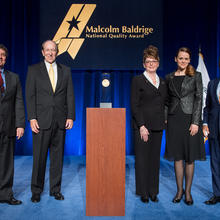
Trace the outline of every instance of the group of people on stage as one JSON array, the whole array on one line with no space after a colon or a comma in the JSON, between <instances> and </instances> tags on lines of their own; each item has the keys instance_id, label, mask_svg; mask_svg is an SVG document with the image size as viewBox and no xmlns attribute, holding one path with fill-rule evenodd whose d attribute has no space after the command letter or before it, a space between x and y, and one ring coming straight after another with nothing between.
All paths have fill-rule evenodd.
<instances>
[{"instance_id":1,"label":"group of people on stage","mask_svg":"<svg viewBox=\"0 0 220 220\"><path fill-rule=\"evenodd\" d=\"M209 204L220 203L220 80L216 79L209 82L206 100L202 122L202 98L203 90L201 73L197 72L190 64L191 56L190 50L185 47L179 49L175 57L178 69L166 76L165 80L157 75L157 70L159 66L159 50L154 46L150 45L144 50L143 59L144 73L133 78L131 88L131 107L134 133L135 153L136 194L140 196L142 202L149 203L149 198L154 202L158 202L159 184L160 152L163 129L166 129L166 143L165 158L174 162L177 190L176 194L173 199L173 203L179 203L185 194L185 202L188 206L193 204L191 189L194 172L195 160L205 160L206 158L203 136L209 136L210 154L212 176L213 196L204 203ZM45 60L29 67L26 82L26 102L28 118L33 136L33 163L31 187L32 194L31 201L35 203L40 201L44 186L45 172L48 149L50 149L50 195L57 200L65 200L61 192L61 187L65 133L66 129L71 129L75 118L74 93L70 68L56 62L58 48L55 42L47 39L42 45L42 54ZM7 203L11 205L18 205L23 202L14 198L12 189L14 172L14 153L15 137L19 139L23 136L25 127L25 112L21 86L18 75L4 68L8 55L8 49L0 43L0 203ZM185 176L185 188L183 185Z\"/></svg>"},{"instance_id":2,"label":"group of people on stage","mask_svg":"<svg viewBox=\"0 0 220 220\"><path fill-rule=\"evenodd\" d=\"M149 199L153 202L158 202L159 184L160 152L163 129L166 129L166 145L164 157L170 161L174 161L174 167L177 187L177 191L172 201L174 203L179 203L185 194L184 202L188 205L192 205L193 201L191 189L194 173L195 160L205 160L206 156L203 136L209 136L210 156L212 175L213 196L204 203L210 205L220 202L220 79L210 80L208 87L206 101L206 105L204 109L202 122L202 111L203 89L201 73L196 71L190 63L191 57L191 53L189 49L185 47L181 47L177 52L175 58L177 69L170 74L166 75L165 80L157 75L157 70L159 66L159 50L154 46L150 45L144 50L143 57L143 64L145 71L140 75L135 76L132 81L131 90L131 109L134 134L135 158L136 194L139 195L142 202L148 203ZM185 176L185 188L183 185Z\"/></svg>"},{"instance_id":3,"label":"group of people on stage","mask_svg":"<svg viewBox=\"0 0 220 220\"><path fill-rule=\"evenodd\" d=\"M28 118L33 135L33 164L31 186L32 195L31 200L34 203L40 202L41 196L44 186L45 173L48 149L50 150L50 196L52 196L57 200L65 200L61 192L61 186L65 137L65 131L72 128L75 117L74 95L71 72L70 68L55 61L58 53L58 48L55 42L51 40L47 40L42 45L42 54L45 60L29 67L26 82L26 102ZM14 153L15 137L19 139L23 136L25 127L25 112L21 86L18 75L5 69L4 66L8 57L8 50L4 45L0 44L0 203L7 203L11 205L20 205L22 201L15 199L12 191L14 171Z\"/></svg>"}]
</instances>

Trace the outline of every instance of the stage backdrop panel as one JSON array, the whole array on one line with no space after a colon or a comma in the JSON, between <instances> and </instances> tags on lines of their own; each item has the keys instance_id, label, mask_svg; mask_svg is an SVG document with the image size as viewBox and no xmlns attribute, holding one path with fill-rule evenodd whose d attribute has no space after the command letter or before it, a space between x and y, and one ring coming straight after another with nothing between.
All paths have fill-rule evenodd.
<instances>
[{"instance_id":1,"label":"stage backdrop panel","mask_svg":"<svg viewBox=\"0 0 220 220\"><path fill-rule=\"evenodd\" d=\"M116 0L106 1L92 0L84 1L80 0L76 1L50 0L45 1L41 0L40 12L40 36L41 42L49 38L54 40L58 43L59 49L59 55L58 60L63 63L73 68L82 69L140 69L142 66L142 61L141 59L143 50L147 45L152 44L158 46L162 55L162 16L162 0L156 0L152 1L148 0L141 0L137 1L129 0ZM162 62L160 66L162 69Z\"/></svg>"}]
</instances>

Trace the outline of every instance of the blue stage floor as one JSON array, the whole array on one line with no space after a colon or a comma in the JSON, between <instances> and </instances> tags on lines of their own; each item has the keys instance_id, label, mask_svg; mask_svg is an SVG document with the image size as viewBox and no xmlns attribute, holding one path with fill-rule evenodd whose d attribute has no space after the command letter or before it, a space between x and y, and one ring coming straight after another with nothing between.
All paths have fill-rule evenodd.
<instances>
[{"instance_id":1,"label":"blue stage floor","mask_svg":"<svg viewBox=\"0 0 220 220\"><path fill-rule=\"evenodd\" d=\"M196 163L194 180L192 190L192 194L194 201L193 206L189 207L182 201L178 204L173 204L171 201L176 192L175 179L173 168L173 163L165 160L161 158L160 183L159 203L154 203L150 202L147 204L142 203L135 193L134 156L126 156L126 192L125 217L86 217L85 213L86 205L86 161L85 156L66 156L64 162L62 188L62 192L65 197L65 201L58 201L49 196L48 168L46 175L44 192L42 194L40 203L34 204L30 201L31 194L30 187L32 164L32 156L17 156L15 159L15 170L14 187L15 197L22 200L23 204L19 206L10 206L6 204L0 204L0 220L48 220L52 220L92 219L96 219L100 220L105 219L135 219L139 220L146 219L153 219L157 220L166 219L175 219L179 220L186 219L206 219L215 220L220 219L220 204L213 206L208 206L202 203L212 195L211 178L209 158L204 162L197 161Z\"/></svg>"}]
</instances>

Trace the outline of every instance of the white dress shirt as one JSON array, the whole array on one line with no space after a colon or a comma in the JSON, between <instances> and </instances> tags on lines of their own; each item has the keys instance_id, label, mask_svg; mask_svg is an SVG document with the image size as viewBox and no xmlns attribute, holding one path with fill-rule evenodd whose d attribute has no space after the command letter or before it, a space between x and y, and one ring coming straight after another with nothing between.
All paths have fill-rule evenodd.
<instances>
[{"instance_id":1,"label":"white dress shirt","mask_svg":"<svg viewBox=\"0 0 220 220\"><path fill-rule=\"evenodd\" d=\"M156 75L156 85L154 85L154 84L148 73L145 71L143 72L145 73L143 73L145 77L146 77L148 81L150 81L151 84L158 89L159 88L160 80L157 74Z\"/></svg>"}]
</instances>

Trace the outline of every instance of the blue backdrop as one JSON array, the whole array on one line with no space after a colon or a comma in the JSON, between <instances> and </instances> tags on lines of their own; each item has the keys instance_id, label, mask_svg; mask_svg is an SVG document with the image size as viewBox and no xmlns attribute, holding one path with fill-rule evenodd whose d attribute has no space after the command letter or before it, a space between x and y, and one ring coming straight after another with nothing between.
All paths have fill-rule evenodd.
<instances>
[{"instance_id":1,"label":"blue backdrop","mask_svg":"<svg viewBox=\"0 0 220 220\"><path fill-rule=\"evenodd\" d=\"M177 49L182 46L187 46L193 51L192 64L197 68L199 47L201 47L209 74L211 79L219 76L218 62L220 50L219 46L220 32L219 18L220 16L220 2L216 0L205 2L198 0L186 0L181 2L181 6L178 1L163 0L163 22L162 26L163 30L163 51L160 55L163 65L158 74L163 76L176 68L174 57ZM121 107L126 108L126 154L133 154L132 133L130 123L130 83L133 76L142 73L142 65L136 70L121 70L113 69L91 70L87 69L83 70L72 69L72 75L76 100L76 119L73 130L67 132L66 141L65 154L78 155L83 155L86 151L85 127L86 121L86 107L98 107L100 98L100 85L101 73L106 72L111 73L113 107ZM6 45L9 50L9 56L6 67L20 75L21 82L24 90L26 75L28 66L41 60L40 48L41 44L40 39L40 0L36 1L26 0L8 0L1 2L0 25L1 31L0 38L0 42ZM32 155L32 138L28 122L27 127L23 139L16 144L16 154L21 155ZM75 3L78 1L63 1L65 4L71 2ZM88 1L79 0L78 3L85 3ZM164 141L163 139L162 154L164 151ZM142 60L142 54L140 54L140 60ZM93 54L88 54L88 58Z\"/></svg>"}]
</instances>

